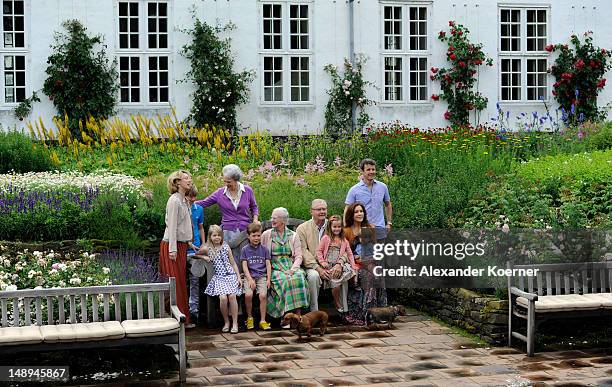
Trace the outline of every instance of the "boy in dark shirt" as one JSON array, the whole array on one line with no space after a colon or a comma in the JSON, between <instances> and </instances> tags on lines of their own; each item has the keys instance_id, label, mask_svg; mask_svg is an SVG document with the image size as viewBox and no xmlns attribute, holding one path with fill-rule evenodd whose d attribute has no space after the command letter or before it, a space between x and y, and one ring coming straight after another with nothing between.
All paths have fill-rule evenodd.
<instances>
[{"instance_id":1,"label":"boy in dark shirt","mask_svg":"<svg viewBox=\"0 0 612 387\"><path fill-rule=\"evenodd\" d=\"M261 245L261 225L258 223L250 223L247 229L249 244L242 248L240 257L244 274L244 281L243 290L245 294L245 299L247 315L246 325L247 329L254 329L254 320L252 314L252 300L254 291L259 294L260 308L260 320L259 327L263 330L270 330L270 325L266 320L267 296L267 290L270 286L271 270L271 255L269 250L265 246Z\"/></svg>"}]
</instances>

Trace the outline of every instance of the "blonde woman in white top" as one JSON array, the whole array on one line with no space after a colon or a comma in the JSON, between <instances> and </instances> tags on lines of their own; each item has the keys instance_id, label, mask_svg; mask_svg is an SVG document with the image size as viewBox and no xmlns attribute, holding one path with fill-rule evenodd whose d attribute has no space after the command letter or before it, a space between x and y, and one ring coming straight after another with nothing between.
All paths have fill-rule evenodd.
<instances>
[{"instance_id":1,"label":"blonde woman in white top","mask_svg":"<svg viewBox=\"0 0 612 387\"><path fill-rule=\"evenodd\" d=\"M192 178L189 172L182 170L171 173L167 180L167 185L170 196L167 203L165 219L166 227L163 239L160 245L160 251L159 270L161 275L168 278L173 276L176 280L176 291L177 303L180 310L186 317L186 328L194 327L190 320L186 279L186 264L187 250L193 237L191 214L191 208L184 194L192 187Z\"/></svg>"}]
</instances>

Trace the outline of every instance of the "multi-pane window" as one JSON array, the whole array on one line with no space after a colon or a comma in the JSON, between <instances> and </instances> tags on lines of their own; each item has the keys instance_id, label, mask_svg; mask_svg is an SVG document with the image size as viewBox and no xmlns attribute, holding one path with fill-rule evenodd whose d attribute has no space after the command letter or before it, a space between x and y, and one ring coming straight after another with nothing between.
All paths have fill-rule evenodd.
<instances>
[{"instance_id":1,"label":"multi-pane window","mask_svg":"<svg viewBox=\"0 0 612 387\"><path fill-rule=\"evenodd\" d=\"M119 57L120 73L120 84L121 102L133 102L135 103L140 102L140 57L137 56L133 57Z\"/></svg>"},{"instance_id":2,"label":"multi-pane window","mask_svg":"<svg viewBox=\"0 0 612 387\"><path fill-rule=\"evenodd\" d=\"M148 56L149 92L149 102L163 102L168 101L169 96L168 83L168 56Z\"/></svg>"},{"instance_id":3,"label":"multi-pane window","mask_svg":"<svg viewBox=\"0 0 612 387\"><path fill-rule=\"evenodd\" d=\"M263 27L264 49L282 49L282 4L263 4Z\"/></svg>"},{"instance_id":4,"label":"multi-pane window","mask_svg":"<svg viewBox=\"0 0 612 387\"><path fill-rule=\"evenodd\" d=\"M385 50L402 50L402 6L386 6L384 9L384 46Z\"/></svg>"},{"instance_id":5,"label":"multi-pane window","mask_svg":"<svg viewBox=\"0 0 612 387\"><path fill-rule=\"evenodd\" d=\"M410 50L427 50L427 7L409 7L409 34Z\"/></svg>"},{"instance_id":6,"label":"multi-pane window","mask_svg":"<svg viewBox=\"0 0 612 387\"><path fill-rule=\"evenodd\" d=\"M2 59L1 63L2 75L3 102L9 104L22 102L26 97L26 62L27 54L25 30L25 1L21 0L4 0L2 3L2 34L3 38L0 53Z\"/></svg>"},{"instance_id":7,"label":"multi-pane window","mask_svg":"<svg viewBox=\"0 0 612 387\"><path fill-rule=\"evenodd\" d=\"M311 102L312 79L311 75L312 47L310 38L311 22L311 6L303 2L283 1L284 2L261 3L262 31L261 56L263 73L262 86L263 90L262 97L262 103L307 103Z\"/></svg>"},{"instance_id":8,"label":"multi-pane window","mask_svg":"<svg viewBox=\"0 0 612 387\"><path fill-rule=\"evenodd\" d=\"M429 10L427 6L407 4L397 5L387 5L383 2L382 6L383 28L382 60L383 66L383 102L419 102L428 100L428 68L429 46Z\"/></svg>"},{"instance_id":9,"label":"multi-pane window","mask_svg":"<svg viewBox=\"0 0 612 387\"><path fill-rule=\"evenodd\" d=\"M169 36L169 15L170 9L168 2L156 0L133 0L131 1L119 1L118 6L119 63L120 81L120 102L125 103L164 103L169 101L170 97L169 74L170 57Z\"/></svg>"},{"instance_id":10,"label":"multi-pane window","mask_svg":"<svg viewBox=\"0 0 612 387\"><path fill-rule=\"evenodd\" d=\"M402 77L403 70L402 67L402 58L390 57L384 57L385 69L385 100L399 101L403 100Z\"/></svg>"},{"instance_id":11,"label":"multi-pane window","mask_svg":"<svg viewBox=\"0 0 612 387\"><path fill-rule=\"evenodd\" d=\"M139 6L138 2L121 2L119 5L119 47L123 49L129 49L127 48L138 49L139 47Z\"/></svg>"},{"instance_id":12,"label":"multi-pane window","mask_svg":"<svg viewBox=\"0 0 612 387\"><path fill-rule=\"evenodd\" d=\"M168 4L164 2L148 2L147 7L147 14L148 48L152 49L161 48L168 48Z\"/></svg>"},{"instance_id":13,"label":"multi-pane window","mask_svg":"<svg viewBox=\"0 0 612 387\"><path fill-rule=\"evenodd\" d=\"M308 5L291 5L290 6L290 49L309 49L309 30Z\"/></svg>"},{"instance_id":14,"label":"multi-pane window","mask_svg":"<svg viewBox=\"0 0 612 387\"><path fill-rule=\"evenodd\" d=\"M291 101L300 101L304 102L309 100L309 57L291 57Z\"/></svg>"},{"instance_id":15,"label":"multi-pane window","mask_svg":"<svg viewBox=\"0 0 612 387\"><path fill-rule=\"evenodd\" d=\"M549 8L516 8L499 8L499 21L500 25L499 34L500 90L500 100L505 101L535 101L548 98L548 84L547 71L549 54L545 49L548 41L549 29Z\"/></svg>"},{"instance_id":16,"label":"multi-pane window","mask_svg":"<svg viewBox=\"0 0 612 387\"><path fill-rule=\"evenodd\" d=\"M415 101L422 101L428 99L427 86L428 73L427 58L410 58L410 66L409 70L410 78L410 100Z\"/></svg>"}]
</instances>

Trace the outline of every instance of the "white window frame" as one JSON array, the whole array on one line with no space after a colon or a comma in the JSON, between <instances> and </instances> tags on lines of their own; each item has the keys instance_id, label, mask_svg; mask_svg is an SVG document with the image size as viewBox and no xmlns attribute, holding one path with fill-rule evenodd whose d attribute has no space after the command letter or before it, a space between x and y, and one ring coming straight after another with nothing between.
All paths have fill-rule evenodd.
<instances>
[{"instance_id":1,"label":"white window frame","mask_svg":"<svg viewBox=\"0 0 612 387\"><path fill-rule=\"evenodd\" d=\"M313 17L314 13L314 0L299 1L295 0L258 0L258 7L259 60L260 88L260 95L259 102L260 106L284 106L289 107L312 106L315 104L314 82L315 78L314 53ZM265 4L281 5L281 49L264 49L263 10ZM290 10L291 5L308 5L308 49L291 49ZM265 101L265 90L264 57L282 57L282 91L283 97L281 101ZM308 58L308 78L309 82L308 87L309 101L291 101L291 94L292 87L291 82L291 57L304 57Z\"/></svg>"},{"instance_id":2,"label":"white window frame","mask_svg":"<svg viewBox=\"0 0 612 387\"><path fill-rule=\"evenodd\" d=\"M16 98L16 77L14 77L12 86L7 86L13 88L15 101L11 102L6 102L6 90L5 63L5 57L10 56L16 57L19 56L24 56L24 98L28 98L30 94L29 75L30 68L29 43L29 32L31 9L30 0L23 0L24 12L23 16L24 20L23 32L24 36L24 47L5 47L4 40L4 25L3 21L4 13L3 7L1 10L0 33L0 89L1 94L0 101L0 110L9 110L15 108L19 103ZM15 73L19 70L14 69L9 71ZM13 66L15 66L16 59L12 59L14 60ZM13 24L13 30L9 32L15 32ZM13 46L15 41L13 34Z\"/></svg>"},{"instance_id":3,"label":"white window frame","mask_svg":"<svg viewBox=\"0 0 612 387\"><path fill-rule=\"evenodd\" d=\"M548 4L498 4L497 37L498 65L498 101L503 104L527 104L542 103L539 99L532 100L528 99L528 88L534 88L545 87L544 101L550 101L552 91L550 79L547 73L545 84L542 86L536 85L527 87L528 74L527 61L533 59L547 59L546 69L550 64L550 53L544 50L538 51L527 51L527 10L546 10L546 41L545 46L551 42L551 6ZM501 20L502 10L520 10L520 50L516 51L502 51L501 42ZM502 100L503 89L502 82L502 59L519 59L521 64L521 98L517 100Z\"/></svg>"},{"instance_id":4,"label":"white window frame","mask_svg":"<svg viewBox=\"0 0 612 387\"><path fill-rule=\"evenodd\" d=\"M173 4L173 0L115 0L113 17L114 15L116 57L118 61L118 70L121 74L120 57L138 57L140 65L139 76L139 90L140 102L121 102L121 85L119 89L118 100L119 107L124 108L169 108L173 103L174 94L173 59L173 41L172 36ZM120 48L119 35L119 4L124 2L139 3L139 9L138 14L139 26L138 30L139 38L139 49L127 48ZM149 58L164 56L168 58L168 101L159 102L149 102ZM167 4L167 48L149 48L148 41L148 3L163 3Z\"/></svg>"},{"instance_id":5,"label":"white window frame","mask_svg":"<svg viewBox=\"0 0 612 387\"><path fill-rule=\"evenodd\" d=\"M379 98L381 105L395 106L400 105L404 106L425 105L429 105L432 103L429 97L431 93L431 82L429 78L429 69L431 61L432 37L433 20L432 13L432 1L392 1L387 0L379 2L380 37L379 44L381 66L380 77L380 85L382 85ZM427 49L410 50L410 9L415 7L426 8L426 25L427 29L426 42ZM385 7L401 7L401 49L385 49ZM386 79L385 62L386 58L401 58L402 66L401 72L402 82L401 86L402 100L386 100ZM422 58L426 59L426 65L424 70L426 75L425 82L426 91L424 99L411 100L411 89L415 86L410 83L411 72L412 70L410 61L415 58Z\"/></svg>"}]
</instances>

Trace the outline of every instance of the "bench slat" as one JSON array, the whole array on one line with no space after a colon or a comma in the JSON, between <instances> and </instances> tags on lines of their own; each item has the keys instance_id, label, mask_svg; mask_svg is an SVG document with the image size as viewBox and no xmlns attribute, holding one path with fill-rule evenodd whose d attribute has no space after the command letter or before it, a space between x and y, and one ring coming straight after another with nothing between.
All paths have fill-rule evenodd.
<instances>
[{"instance_id":1,"label":"bench slat","mask_svg":"<svg viewBox=\"0 0 612 387\"><path fill-rule=\"evenodd\" d=\"M42 324L42 306L41 297L36 297L35 306L36 304L36 322L38 326L41 326Z\"/></svg>"},{"instance_id":2,"label":"bench slat","mask_svg":"<svg viewBox=\"0 0 612 387\"><path fill-rule=\"evenodd\" d=\"M608 269L608 282L609 288L608 288L611 293L612 291L612 269Z\"/></svg>"},{"instance_id":3,"label":"bench slat","mask_svg":"<svg viewBox=\"0 0 612 387\"><path fill-rule=\"evenodd\" d=\"M65 310L64 297L63 295L59 295L58 298L58 304L59 320L59 324L63 324L66 322L65 317Z\"/></svg>"},{"instance_id":4,"label":"bench slat","mask_svg":"<svg viewBox=\"0 0 612 387\"><path fill-rule=\"evenodd\" d=\"M159 312L159 316L160 318L164 318L165 316L165 292L161 291L158 292Z\"/></svg>"},{"instance_id":5,"label":"bench slat","mask_svg":"<svg viewBox=\"0 0 612 387\"><path fill-rule=\"evenodd\" d=\"M591 293L597 293L598 276L598 272L600 272L595 268L592 269L591 280Z\"/></svg>"},{"instance_id":6,"label":"bench slat","mask_svg":"<svg viewBox=\"0 0 612 387\"><path fill-rule=\"evenodd\" d=\"M99 307L98 304L98 296L99 295L95 294L93 295L92 296L92 321L94 322L98 322Z\"/></svg>"},{"instance_id":7,"label":"bench slat","mask_svg":"<svg viewBox=\"0 0 612 387\"><path fill-rule=\"evenodd\" d=\"M115 320L119 322L123 321L122 320L121 305L121 295L119 294L113 294L113 295L115 302Z\"/></svg>"},{"instance_id":8,"label":"bench slat","mask_svg":"<svg viewBox=\"0 0 612 387\"><path fill-rule=\"evenodd\" d=\"M588 283L588 274L587 270L583 270L582 273L582 293L585 294L589 292Z\"/></svg>"},{"instance_id":9,"label":"bench slat","mask_svg":"<svg viewBox=\"0 0 612 387\"><path fill-rule=\"evenodd\" d=\"M579 277L578 279L579 273L574 271L573 276L574 294L578 294L579 292L580 287L579 282Z\"/></svg>"},{"instance_id":10,"label":"bench slat","mask_svg":"<svg viewBox=\"0 0 612 387\"><path fill-rule=\"evenodd\" d=\"M13 325L14 327L18 327L19 325L19 315L18 298L13 298Z\"/></svg>"},{"instance_id":11,"label":"bench slat","mask_svg":"<svg viewBox=\"0 0 612 387\"><path fill-rule=\"evenodd\" d=\"M555 271L555 293L556 295L560 295L561 293L561 273L557 271L556 273Z\"/></svg>"},{"instance_id":12,"label":"bench slat","mask_svg":"<svg viewBox=\"0 0 612 387\"><path fill-rule=\"evenodd\" d=\"M31 299L27 297L26 296L23 300L24 306L24 326L30 326L31 324L31 319L30 314L31 316L30 305Z\"/></svg>"},{"instance_id":13,"label":"bench slat","mask_svg":"<svg viewBox=\"0 0 612 387\"><path fill-rule=\"evenodd\" d=\"M155 318L154 301L154 296L153 292L147 292L147 304L148 314L148 318L151 319Z\"/></svg>"},{"instance_id":14,"label":"bench slat","mask_svg":"<svg viewBox=\"0 0 612 387\"><path fill-rule=\"evenodd\" d=\"M546 285L547 295L552 295L552 273L550 272L546 272Z\"/></svg>"},{"instance_id":15,"label":"bench slat","mask_svg":"<svg viewBox=\"0 0 612 387\"><path fill-rule=\"evenodd\" d=\"M143 317L142 293L138 292L136 293L137 299L137 317L139 320L144 318Z\"/></svg>"},{"instance_id":16,"label":"bench slat","mask_svg":"<svg viewBox=\"0 0 612 387\"><path fill-rule=\"evenodd\" d=\"M539 270L537 273L536 279L537 285L537 294L539 295L543 295L543 279L542 274Z\"/></svg>"},{"instance_id":17,"label":"bench slat","mask_svg":"<svg viewBox=\"0 0 612 387\"><path fill-rule=\"evenodd\" d=\"M604 293L607 291L606 280L606 275L605 277L606 272L605 270L601 270L599 271L600 277L600 291L598 292Z\"/></svg>"},{"instance_id":18,"label":"bench slat","mask_svg":"<svg viewBox=\"0 0 612 387\"><path fill-rule=\"evenodd\" d=\"M3 297L0 301L2 317L2 327L6 327L8 326L7 317L8 313L7 306L7 300L4 298Z\"/></svg>"},{"instance_id":19,"label":"bench slat","mask_svg":"<svg viewBox=\"0 0 612 387\"><path fill-rule=\"evenodd\" d=\"M53 298L49 296L47 298L46 296L47 306L47 319L48 317L47 324L50 325L55 325L54 314Z\"/></svg>"},{"instance_id":20,"label":"bench slat","mask_svg":"<svg viewBox=\"0 0 612 387\"><path fill-rule=\"evenodd\" d=\"M525 285L524 276L523 278L522 276L518 278L518 287L521 291L525 291L526 290Z\"/></svg>"},{"instance_id":21,"label":"bench slat","mask_svg":"<svg viewBox=\"0 0 612 387\"><path fill-rule=\"evenodd\" d=\"M131 293L127 293L125 294L126 298L126 319L128 320L132 320L132 310Z\"/></svg>"},{"instance_id":22,"label":"bench slat","mask_svg":"<svg viewBox=\"0 0 612 387\"><path fill-rule=\"evenodd\" d=\"M84 323L88 322L87 309L87 296L84 294L83 293L80 297L81 311L81 322Z\"/></svg>"},{"instance_id":23,"label":"bench slat","mask_svg":"<svg viewBox=\"0 0 612 387\"><path fill-rule=\"evenodd\" d=\"M103 304L104 322L109 321L110 317L110 298L108 293L104 293L103 296Z\"/></svg>"},{"instance_id":24,"label":"bench slat","mask_svg":"<svg viewBox=\"0 0 612 387\"><path fill-rule=\"evenodd\" d=\"M534 287L533 278L534 277L530 276L528 278L528 292L530 293L534 293ZM539 275L539 272L538 273Z\"/></svg>"},{"instance_id":25,"label":"bench slat","mask_svg":"<svg viewBox=\"0 0 612 387\"><path fill-rule=\"evenodd\" d=\"M70 300L69 304L70 308L70 320L72 324L75 324L76 322L76 302L75 297L74 295L70 295Z\"/></svg>"}]
</instances>

